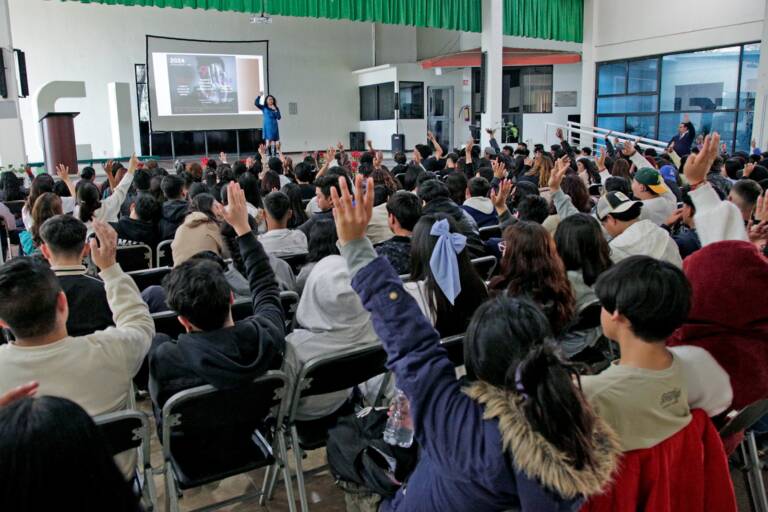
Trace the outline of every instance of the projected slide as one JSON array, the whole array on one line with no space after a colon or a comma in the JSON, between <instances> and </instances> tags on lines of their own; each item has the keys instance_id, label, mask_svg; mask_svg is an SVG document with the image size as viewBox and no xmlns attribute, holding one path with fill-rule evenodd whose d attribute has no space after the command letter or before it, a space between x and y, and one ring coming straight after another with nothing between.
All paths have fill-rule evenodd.
<instances>
[{"instance_id":1,"label":"projected slide","mask_svg":"<svg viewBox=\"0 0 768 512\"><path fill-rule=\"evenodd\" d=\"M157 115L162 116L172 116L242 114L259 115L260 111L254 106L254 99L264 87L263 56L245 55L226 55L152 52L154 75L154 83L157 100Z\"/></svg>"}]
</instances>

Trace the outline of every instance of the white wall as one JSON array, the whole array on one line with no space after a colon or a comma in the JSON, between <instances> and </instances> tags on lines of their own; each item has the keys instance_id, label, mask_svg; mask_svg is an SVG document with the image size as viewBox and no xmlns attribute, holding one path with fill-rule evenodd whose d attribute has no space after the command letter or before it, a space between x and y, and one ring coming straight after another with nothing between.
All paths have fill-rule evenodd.
<instances>
[{"instance_id":1,"label":"white wall","mask_svg":"<svg viewBox=\"0 0 768 512\"><path fill-rule=\"evenodd\" d=\"M284 106L289 102L298 102L298 116L284 115L280 128L285 151L323 148L338 140L348 141L348 132L357 129L359 116L357 77L350 71L371 65L371 24L331 20L275 17L273 25L251 25L246 14L238 13L184 9L112 6L41 0L9 0L14 46L26 51L31 97L21 101L21 113L29 158L33 161L43 160L33 96L39 88L53 80L85 80L87 99L59 100L57 110L82 112L75 120L77 144L91 144L94 158L111 157L112 140L109 128L108 82L126 82L131 84L132 112L136 117L134 64L145 62L145 34L204 39L243 40L266 39L270 41L269 67L271 91ZM137 124L133 138L138 149Z\"/></svg>"},{"instance_id":2,"label":"white wall","mask_svg":"<svg viewBox=\"0 0 768 512\"><path fill-rule=\"evenodd\" d=\"M579 114L581 107L581 81L582 63L553 65L553 101L552 113L538 114L523 114L522 139L530 144L534 143L554 144L554 128L547 130L546 123L566 124L569 115ZM558 91L577 91L577 105L573 107L555 107L555 97Z\"/></svg>"},{"instance_id":3,"label":"white wall","mask_svg":"<svg viewBox=\"0 0 768 512\"><path fill-rule=\"evenodd\" d=\"M0 166L9 167L21 167L21 164L26 163L26 157L21 123L19 117L19 109L17 85L17 78L13 51L14 46L11 40L9 12L7 0L0 0L0 50L3 56L6 69L0 69L0 73L4 73L8 90L7 99L0 99Z\"/></svg>"}]
</instances>

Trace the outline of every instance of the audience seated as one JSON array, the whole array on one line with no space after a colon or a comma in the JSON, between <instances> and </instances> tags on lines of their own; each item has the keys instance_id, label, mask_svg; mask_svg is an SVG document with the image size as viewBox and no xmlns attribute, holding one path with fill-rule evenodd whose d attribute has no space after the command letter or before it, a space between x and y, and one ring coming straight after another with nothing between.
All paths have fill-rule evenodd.
<instances>
[{"instance_id":1,"label":"audience seated","mask_svg":"<svg viewBox=\"0 0 768 512\"><path fill-rule=\"evenodd\" d=\"M267 232L257 237L267 253L280 257L307 253L308 249L306 235L298 229L294 230L286 228L292 215L290 200L285 193L277 191L269 194L263 198L264 210L267 226Z\"/></svg>"},{"instance_id":2,"label":"audience seated","mask_svg":"<svg viewBox=\"0 0 768 512\"><path fill-rule=\"evenodd\" d=\"M210 261L190 259L175 267L164 283L169 307L178 313L178 319L187 332L175 340L159 333L153 341L149 361L151 397L157 413L174 393L203 384L209 384L222 389L232 388L250 382L270 369L281 368L284 352L284 321L277 283L266 254L251 230L244 193L235 181L228 185L228 205L220 210L222 216L236 231L250 286L254 315L244 320L233 322L230 307L234 296L221 267Z\"/></svg>"},{"instance_id":3,"label":"audience seated","mask_svg":"<svg viewBox=\"0 0 768 512\"><path fill-rule=\"evenodd\" d=\"M466 237L466 244L472 258L480 257L485 255L484 245L478 234L478 228L472 216L450 199L447 187L444 183L436 179L428 179L419 185L418 194L423 203L422 211L424 215L443 214L450 216L456 224L457 231Z\"/></svg>"},{"instance_id":4,"label":"audience seated","mask_svg":"<svg viewBox=\"0 0 768 512\"><path fill-rule=\"evenodd\" d=\"M128 168L119 183L114 186L111 194L101 202L101 193L97 186L91 182L84 181L76 192L78 203L74 210L74 216L84 222L89 229L89 233L92 232L91 223L95 220L106 222L117 222L121 207L131 186L138 163L135 153L131 158ZM69 176L68 169L60 167L59 177L69 185Z\"/></svg>"},{"instance_id":5,"label":"audience seated","mask_svg":"<svg viewBox=\"0 0 768 512\"><path fill-rule=\"evenodd\" d=\"M296 379L303 364L314 358L347 349L380 343L371 323L370 316L363 307L358 296L351 286L351 280L345 259L337 255L330 255L317 262L307 280L296 313L297 328L286 337L286 356L284 369L291 378ZM297 420L310 420L328 416L340 408L349 398L351 390L339 392L300 400L297 416ZM372 393L374 401L378 389L373 385Z\"/></svg>"},{"instance_id":6,"label":"audience seated","mask_svg":"<svg viewBox=\"0 0 768 512\"><path fill-rule=\"evenodd\" d=\"M333 221L333 216L331 198L331 189L336 188L338 191L338 182L339 176L343 176L347 180L349 179L344 171L339 168L334 168L324 175L315 180L315 185L317 205L319 209L318 213L313 213L305 223L297 228L303 232L309 241L311 241L311 232L313 224L320 220L327 219Z\"/></svg>"},{"instance_id":7,"label":"audience seated","mask_svg":"<svg viewBox=\"0 0 768 512\"><path fill-rule=\"evenodd\" d=\"M63 214L61 197L51 192L42 193L36 200L32 209L31 217L33 224L29 231L22 231L19 235L20 244L24 255L31 255L39 253L39 248L42 241L40 234L40 227L46 220L57 215Z\"/></svg>"},{"instance_id":8,"label":"audience seated","mask_svg":"<svg viewBox=\"0 0 768 512\"><path fill-rule=\"evenodd\" d=\"M319 219L311 228L311 236L308 247L308 251L306 262L302 267L295 281L295 291L301 295L307 280L315 264L324 258L330 255L339 255L337 244L338 239L334 222L328 219Z\"/></svg>"},{"instance_id":9,"label":"audience seated","mask_svg":"<svg viewBox=\"0 0 768 512\"><path fill-rule=\"evenodd\" d=\"M393 234L389 226L387 204L388 199L393 191L385 185L375 185L374 190L374 206L372 216L366 230L366 235L373 244L381 243L392 238Z\"/></svg>"},{"instance_id":10,"label":"audience seated","mask_svg":"<svg viewBox=\"0 0 768 512\"><path fill-rule=\"evenodd\" d=\"M160 217L162 206L155 198L148 193L144 192L138 194L133 196L133 200L129 206L129 214L123 216L116 222L111 224L113 228L117 231L120 243L128 245L135 243L145 244L154 249L159 242L157 227L157 223Z\"/></svg>"},{"instance_id":11,"label":"audience seated","mask_svg":"<svg viewBox=\"0 0 768 512\"><path fill-rule=\"evenodd\" d=\"M196 196L189 202L188 213L183 222L176 231L171 246L173 257L174 265L178 266L192 256L202 251L211 251L224 257L229 257L228 251L221 234L220 220L217 215L216 210L220 205L212 195L203 193Z\"/></svg>"},{"instance_id":12,"label":"audience seated","mask_svg":"<svg viewBox=\"0 0 768 512\"><path fill-rule=\"evenodd\" d=\"M469 180L466 190L466 199L463 203L462 208L472 217L479 228L498 225L498 216L493 204L488 196L491 187L489 181L482 177L476 177Z\"/></svg>"},{"instance_id":13,"label":"audience seated","mask_svg":"<svg viewBox=\"0 0 768 512\"><path fill-rule=\"evenodd\" d=\"M386 204L389 228L394 236L388 240L376 245L375 248L378 255L385 256L400 275L410 274L411 268L411 242L412 232L421 215L421 206L419 198L414 194L404 191L398 191L391 196Z\"/></svg>"},{"instance_id":14,"label":"audience seated","mask_svg":"<svg viewBox=\"0 0 768 512\"><path fill-rule=\"evenodd\" d=\"M17 258L0 267L0 325L9 329L16 339L12 344L0 345L0 393L32 380L40 381L39 394L60 396L77 402L92 416L126 408L131 391L131 380L138 371L149 348L154 331L153 321L132 279L122 271L116 261L117 234L110 226L100 221L94 221L95 239L90 240L90 254L103 279L107 302L112 312L115 326L82 336L71 336L67 329L69 305L60 281L44 262L29 257ZM130 471L131 463L122 466L127 475Z\"/></svg>"},{"instance_id":15,"label":"audience seated","mask_svg":"<svg viewBox=\"0 0 768 512\"><path fill-rule=\"evenodd\" d=\"M161 187L165 200L162 207L161 215L158 226L159 235L160 239L165 240L173 239L177 228L182 224L187 213L188 204L185 199L187 191L184 179L177 175L169 175L162 178Z\"/></svg>"},{"instance_id":16,"label":"audience seated","mask_svg":"<svg viewBox=\"0 0 768 512\"><path fill-rule=\"evenodd\" d=\"M308 218L304 210L303 200L301 194L301 190L296 183L288 183L281 188L281 192L285 193L288 196L290 204L291 214L287 225L288 229L295 229L308 220Z\"/></svg>"},{"instance_id":17,"label":"audience seated","mask_svg":"<svg viewBox=\"0 0 768 512\"><path fill-rule=\"evenodd\" d=\"M641 214L641 219L646 219L657 225L661 225L672 214L676 207L677 199L675 195L667 186L658 170L648 167L644 167L637 170L633 176L632 185L632 191L635 198L641 201L643 206Z\"/></svg>"},{"instance_id":18,"label":"audience seated","mask_svg":"<svg viewBox=\"0 0 768 512\"><path fill-rule=\"evenodd\" d=\"M0 509L21 511L46 510L73 510L135 512L141 510L136 496L113 461L102 433L87 412L74 402L62 397L44 396L38 398L23 397L0 409L0 479L5 483L0 491Z\"/></svg>"}]
</instances>

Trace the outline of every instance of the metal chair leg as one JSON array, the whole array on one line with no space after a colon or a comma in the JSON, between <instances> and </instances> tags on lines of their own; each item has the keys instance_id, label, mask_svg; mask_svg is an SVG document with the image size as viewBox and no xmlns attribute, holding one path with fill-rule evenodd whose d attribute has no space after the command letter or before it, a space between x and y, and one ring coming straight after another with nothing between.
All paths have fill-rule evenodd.
<instances>
[{"instance_id":1,"label":"metal chair leg","mask_svg":"<svg viewBox=\"0 0 768 512\"><path fill-rule=\"evenodd\" d=\"M263 482L261 490L261 494L259 500L259 505L263 507L267 500L267 494L269 490L270 477L272 472L276 465L271 465L266 468Z\"/></svg>"},{"instance_id":2,"label":"metal chair leg","mask_svg":"<svg viewBox=\"0 0 768 512\"><path fill-rule=\"evenodd\" d=\"M166 462L165 483L166 481L166 512L179 512L178 493L175 481L175 478L169 462Z\"/></svg>"},{"instance_id":3,"label":"metal chair leg","mask_svg":"<svg viewBox=\"0 0 768 512\"><path fill-rule=\"evenodd\" d=\"M745 440L747 447L749 466L749 471L753 481L753 488L755 507L759 512L768 512L768 496L766 492L762 471L761 463L758 452L754 432L748 431L745 435Z\"/></svg>"},{"instance_id":4,"label":"metal chair leg","mask_svg":"<svg viewBox=\"0 0 768 512\"><path fill-rule=\"evenodd\" d=\"M145 495L145 499L149 502L147 512L158 510L157 491L154 481L153 472L151 466L148 466L144 471L144 477L143 494Z\"/></svg>"},{"instance_id":5,"label":"metal chair leg","mask_svg":"<svg viewBox=\"0 0 768 512\"><path fill-rule=\"evenodd\" d=\"M296 512L296 508L291 472L288 463L288 457L285 437L284 433L278 433L278 444L280 455L280 464L282 465L283 471L284 484L286 488L286 494L290 512ZM276 481L278 471L276 467L273 477L273 482ZM300 473L301 469L300 467L296 469ZM272 486L274 491L274 482Z\"/></svg>"},{"instance_id":6,"label":"metal chair leg","mask_svg":"<svg viewBox=\"0 0 768 512\"><path fill-rule=\"evenodd\" d=\"M304 480L302 460L302 452L298 442L298 433L296 427L292 426L291 430L292 442L292 448L296 465L296 474L297 484L302 512L308 512L309 510Z\"/></svg>"}]
</instances>

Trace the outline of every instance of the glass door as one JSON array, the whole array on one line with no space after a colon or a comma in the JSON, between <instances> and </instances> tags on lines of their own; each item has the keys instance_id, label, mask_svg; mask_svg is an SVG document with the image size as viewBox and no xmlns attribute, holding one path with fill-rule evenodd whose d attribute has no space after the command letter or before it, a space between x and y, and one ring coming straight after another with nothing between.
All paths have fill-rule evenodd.
<instances>
[{"instance_id":1,"label":"glass door","mask_svg":"<svg viewBox=\"0 0 768 512\"><path fill-rule=\"evenodd\" d=\"M445 87L427 87L428 101L428 122L427 126L429 131L433 132L438 141L449 150L453 148L453 86Z\"/></svg>"}]
</instances>

